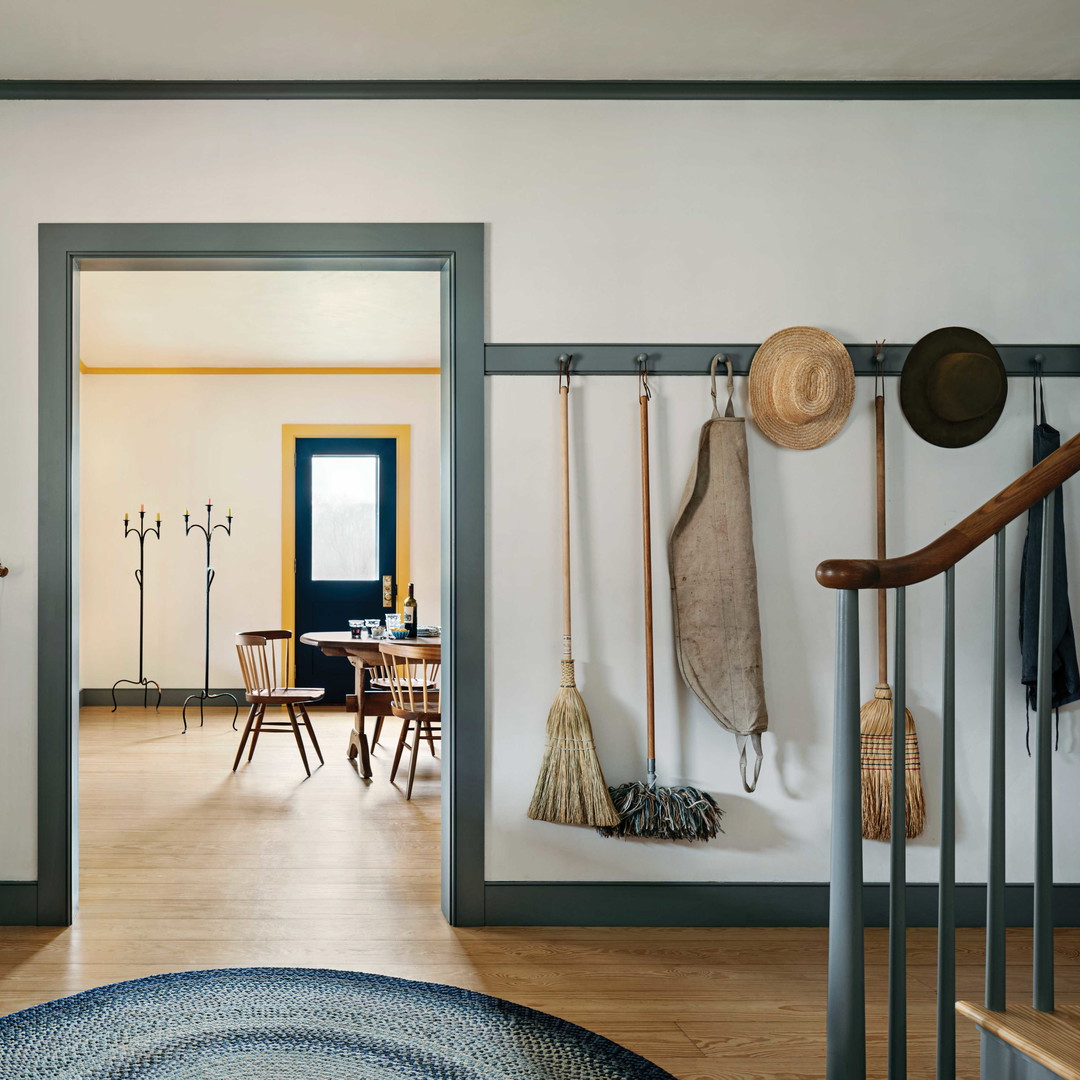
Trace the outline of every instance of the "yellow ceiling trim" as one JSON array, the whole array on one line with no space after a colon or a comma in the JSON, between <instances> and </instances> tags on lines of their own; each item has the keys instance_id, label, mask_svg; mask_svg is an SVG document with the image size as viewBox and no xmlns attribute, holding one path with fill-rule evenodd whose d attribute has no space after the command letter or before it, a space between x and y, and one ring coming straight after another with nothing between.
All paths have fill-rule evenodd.
<instances>
[{"instance_id":1,"label":"yellow ceiling trim","mask_svg":"<svg viewBox=\"0 0 1080 1080\"><path fill-rule=\"evenodd\" d=\"M275 367L91 367L80 361L81 374L106 375L263 375L289 374L312 375L426 375L439 374L440 367L371 366L350 367L279 366Z\"/></svg>"}]
</instances>

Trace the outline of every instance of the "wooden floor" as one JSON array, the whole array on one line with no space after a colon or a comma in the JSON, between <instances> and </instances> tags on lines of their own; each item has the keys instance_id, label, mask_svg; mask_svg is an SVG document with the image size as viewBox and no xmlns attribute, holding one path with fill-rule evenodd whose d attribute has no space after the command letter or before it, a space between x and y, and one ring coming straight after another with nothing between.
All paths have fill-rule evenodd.
<instances>
[{"instance_id":1,"label":"wooden floor","mask_svg":"<svg viewBox=\"0 0 1080 1080\"><path fill-rule=\"evenodd\" d=\"M0 1011L6 1012L101 984L165 971L231 965L327 966L444 982L507 998L569 1019L617 1040L657 1062L680 1080L791 1079L823 1076L826 940L824 930L527 928L453 929L444 924L438 908L439 801L438 764L423 750L412 802L388 782L388 748L375 753L373 782L364 783L344 757L349 719L339 710L312 713L328 764L306 781L291 736L263 736L253 763L229 772L237 739L222 711L211 711L205 727L181 736L178 711L85 709L81 737L81 912L70 929L0 928ZM932 1076L934 939L930 931L913 931L910 946L911 1076ZM872 1075L882 1075L885 944L882 931L867 933ZM975 931L962 931L958 996L979 999L981 991L981 939ZM1063 930L1058 938L1059 993L1080 1001L1076 961L1080 934ZM1031 935L1017 930L1010 937L1011 989L1016 1000L1026 999ZM960 1019L961 1078L978 1076L974 1025Z\"/></svg>"}]
</instances>

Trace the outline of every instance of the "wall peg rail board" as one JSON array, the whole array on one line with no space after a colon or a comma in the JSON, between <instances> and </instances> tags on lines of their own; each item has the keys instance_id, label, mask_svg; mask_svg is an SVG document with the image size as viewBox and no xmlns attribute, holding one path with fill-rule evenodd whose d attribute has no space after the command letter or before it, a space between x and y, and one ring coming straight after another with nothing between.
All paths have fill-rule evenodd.
<instances>
[{"instance_id":1,"label":"wall peg rail board","mask_svg":"<svg viewBox=\"0 0 1080 1080\"><path fill-rule=\"evenodd\" d=\"M746 375L758 345L754 344L562 344L487 344L485 348L485 374L490 375L552 375L558 372L558 357L565 352L571 356L573 375L638 375L640 370L635 358L642 353L647 354L650 375L707 375L711 358L719 352L732 360L735 374ZM1080 376L1080 344L1028 345L995 344L1009 376L1033 375L1037 357L1041 357L1042 374L1046 376ZM878 372L874 359L876 345L870 344L846 344L857 376L873 376ZM912 344L884 343L885 375L899 375Z\"/></svg>"}]
</instances>

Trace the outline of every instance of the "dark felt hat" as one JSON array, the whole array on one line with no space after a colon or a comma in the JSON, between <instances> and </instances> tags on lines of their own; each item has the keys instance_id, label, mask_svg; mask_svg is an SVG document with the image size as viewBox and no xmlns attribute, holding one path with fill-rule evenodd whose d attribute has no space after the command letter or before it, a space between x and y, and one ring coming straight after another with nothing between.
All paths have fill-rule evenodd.
<instances>
[{"instance_id":1,"label":"dark felt hat","mask_svg":"<svg viewBox=\"0 0 1080 1080\"><path fill-rule=\"evenodd\" d=\"M913 346L904 364L900 381L900 404L907 420L918 435L930 443L947 448L958 448L973 444L988 434L998 421L1007 397L1008 383L1004 365L997 351L987 339L973 330L961 327L945 327L927 334Z\"/></svg>"}]
</instances>

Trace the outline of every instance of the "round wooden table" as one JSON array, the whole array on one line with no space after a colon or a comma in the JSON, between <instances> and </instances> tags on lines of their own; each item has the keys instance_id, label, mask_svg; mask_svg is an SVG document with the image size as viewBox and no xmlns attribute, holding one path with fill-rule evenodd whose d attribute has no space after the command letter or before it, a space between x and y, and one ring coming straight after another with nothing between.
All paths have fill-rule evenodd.
<instances>
[{"instance_id":1,"label":"round wooden table","mask_svg":"<svg viewBox=\"0 0 1080 1080\"><path fill-rule=\"evenodd\" d=\"M343 656L354 666L357 711L347 753L350 760L359 757L359 771L364 778L371 778L370 752L365 727L366 715L378 717L391 715L391 696L388 691L367 689L366 684L366 669L380 665L380 646L391 641L398 645L416 645L441 647L441 637L425 637L414 639L380 639L354 638L350 631L312 631L301 636L300 643L319 648L326 656Z\"/></svg>"}]
</instances>

